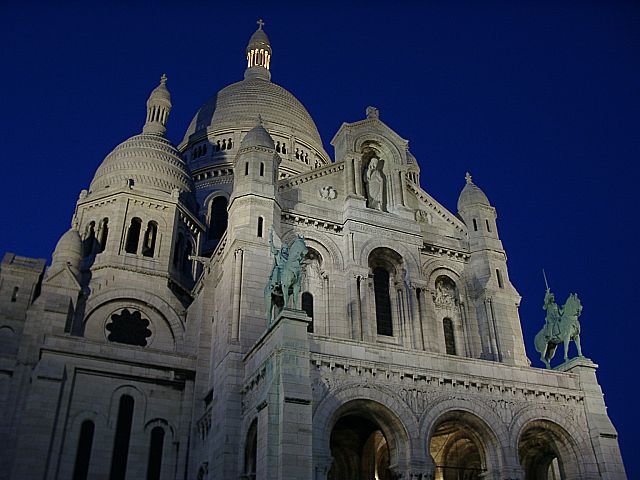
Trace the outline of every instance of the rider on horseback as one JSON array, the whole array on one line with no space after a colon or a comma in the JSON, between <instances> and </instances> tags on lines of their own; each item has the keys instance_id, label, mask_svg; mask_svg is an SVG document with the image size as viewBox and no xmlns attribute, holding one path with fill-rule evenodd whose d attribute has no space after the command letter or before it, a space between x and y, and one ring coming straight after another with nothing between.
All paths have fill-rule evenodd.
<instances>
[{"instance_id":1,"label":"rider on horseback","mask_svg":"<svg viewBox=\"0 0 640 480\"><path fill-rule=\"evenodd\" d=\"M269 279L270 279L269 284L272 289L276 286L280 284L283 270L289 256L289 244L284 243L279 251L273 243L273 230L271 227L269 241L270 247L270 251L274 258L274 262Z\"/></svg>"},{"instance_id":2,"label":"rider on horseback","mask_svg":"<svg viewBox=\"0 0 640 480\"><path fill-rule=\"evenodd\" d=\"M554 294L547 288L544 299L543 309L547 312L546 314L544 330L544 334L548 341L554 339L559 339L560 333L559 323L562 311L555 302Z\"/></svg>"}]
</instances>

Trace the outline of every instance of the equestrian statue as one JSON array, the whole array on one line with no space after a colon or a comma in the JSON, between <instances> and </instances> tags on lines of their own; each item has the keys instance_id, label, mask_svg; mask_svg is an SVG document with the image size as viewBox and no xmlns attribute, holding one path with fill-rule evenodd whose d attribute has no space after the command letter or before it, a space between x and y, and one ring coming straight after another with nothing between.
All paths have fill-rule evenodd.
<instances>
[{"instance_id":1,"label":"equestrian statue","mask_svg":"<svg viewBox=\"0 0 640 480\"><path fill-rule=\"evenodd\" d=\"M266 310L268 325L289 305L289 297L293 296L293 307L297 309L302 280L302 265L308 250L303 237L298 235L290 244L283 243L280 249L275 248L273 241L273 230L271 227L269 241L271 254L274 259L269 279L264 291ZM277 310L275 318L273 314L274 306Z\"/></svg>"},{"instance_id":2,"label":"equestrian statue","mask_svg":"<svg viewBox=\"0 0 640 480\"><path fill-rule=\"evenodd\" d=\"M545 364L547 369L551 368L550 363L554 356L558 345L564 344L564 361L568 360L568 353L570 341L573 340L577 348L578 356L582 357L580 338L580 324L578 318L582 311L582 306L577 294L571 293L561 309L555 302L555 296L550 290L547 283L543 308L546 312L545 324L542 330L535 336L534 343L536 349L540 354L540 360Z\"/></svg>"}]
</instances>

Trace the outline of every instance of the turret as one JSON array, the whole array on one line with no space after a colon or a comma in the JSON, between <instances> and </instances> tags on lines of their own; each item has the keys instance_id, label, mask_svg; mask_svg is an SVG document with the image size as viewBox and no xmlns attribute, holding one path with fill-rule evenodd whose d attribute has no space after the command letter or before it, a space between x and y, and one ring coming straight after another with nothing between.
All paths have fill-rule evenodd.
<instances>
[{"instance_id":1,"label":"turret","mask_svg":"<svg viewBox=\"0 0 640 480\"><path fill-rule=\"evenodd\" d=\"M470 254L470 258L466 273L468 290L472 297L479 323L481 348L483 358L519 365L528 365L518 313L520 296L509 280L506 255L498 235L496 222L497 214L484 192L473 183L471 175L466 173L466 183L458 199L458 213L467 226Z\"/></svg>"},{"instance_id":2,"label":"turret","mask_svg":"<svg viewBox=\"0 0 640 480\"><path fill-rule=\"evenodd\" d=\"M262 124L261 118L258 117L256 126L247 133L242 141L235 160L233 192L230 200L229 213L231 218L244 219L249 223L234 221L233 229L247 227L249 236L266 238L265 232L267 228L275 223L279 224L279 207L277 197L277 173L281 158L276 154L274 141Z\"/></svg>"},{"instance_id":3,"label":"turret","mask_svg":"<svg viewBox=\"0 0 640 480\"><path fill-rule=\"evenodd\" d=\"M471 175L467 172L465 176L466 182L465 186L461 192L457 204L459 215L467 226L471 251L487 248L495 250L504 250L498 235L496 222L497 216L495 208L491 205L486 195L478 186L473 183Z\"/></svg>"}]
</instances>

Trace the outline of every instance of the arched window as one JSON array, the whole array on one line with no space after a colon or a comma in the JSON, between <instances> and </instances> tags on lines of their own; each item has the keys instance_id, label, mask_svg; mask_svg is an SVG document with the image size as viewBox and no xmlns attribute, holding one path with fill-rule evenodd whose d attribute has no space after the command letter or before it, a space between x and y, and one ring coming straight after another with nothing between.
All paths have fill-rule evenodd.
<instances>
[{"instance_id":1,"label":"arched window","mask_svg":"<svg viewBox=\"0 0 640 480\"><path fill-rule=\"evenodd\" d=\"M264 221L263 217L258 217L257 228L257 237L262 238L263 236L263 225Z\"/></svg>"},{"instance_id":2,"label":"arched window","mask_svg":"<svg viewBox=\"0 0 640 480\"><path fill-rule=\"evenodd\" d=\"M99 237L98 253L105 251L108 235L108 218L103 218L100 224L98 233Z\"/></svg>"},{"instance_id":3,"label":"arched window","mask_svg":"<svg viewBox=\"0 0 640 480\"><path fill-rule=\"evenodd\" d=\"M173 259L173 263L174 267L179 268L181 260L181 255L183 248L185 239L183 233L179 231L176 243L174 249Z\"/></svg>"},{"instance_id":4,"label":"arched window","mask_svg":"<svg viewBox=\"0 0 640 480\"><path fill-rule=\"evenodd\" d=\"M156 222L152 221L149 221L144 236L144 241L142 251L143 256L150 257L154 256L156 241L158 227Z\"/></svg>"},{"instance_id":5,"label":"arched window","mask_svg":"<svg viewBox=\"0 0 640 480\"><path fill-rule=\"evenodd\" d=\"M158 426L153 428L151 432L149 452L147 472L147 480L160 480L165 432L163 428Z\"/></svg>"},{"instance_id":6,"label":"arched window","mask_svg":"<svg viewBox=\"0 0 640 480\"><path fill-rule=\"evenodd\" d=\"M233 145L232 139L230 137L227 142L227 149L231 149Z\"/></svg>"},{"instance_id":7,"label":"arched window","mask_svg":"<svg viewBox=\"0 0 640 480\"><path fill-rule=\"evenodd\" d=\"M131 221L127 234L125 249L126 253L137 253L142 222L140 218L134 217Z\"/></svg>"},{"instance_id":8,"label":"arched window","mask_svg":"<svg viewBox=\"0 0 640 480\"><path fill-rule=\"evenodd\" d=\"M94 253L95 231L95 222L91 221L87 226L83 242L83 256L88 257Z\"/></svg>"},{"instance_id":9,"label":"arched window","mask_svg":"<svg viewBox=\"0 0 640 480\"><path fill-rule=\"evenodd\" d=\"M120 399L116 428L109 480L124 480L126 473L130 439L132 425L134 406L134 399L129 395L123 395Z\"/></svg>"},{"instance_id":10,"label":"arched window","mask_svg":"<svg viewBox=\"0 0 640 480\"><path fill-rule=\"evenodd\" d=\"M308 324L307 331L313 334L313 320L314 316L313 303L313 295L308 292L304 292L301 297L302 309L307 315L307 316L311 318L311 323Z\"/></svg>"},{"instance_id":11,"label":"arched window","mask_svg":"<svg viewBox=\"0 0 640 480\"><path fill-rule=\"evenodd\" d=\"M377 267L373 269L376 314L377 334L380 335L393 336L393 331L391 308L391 303L389 291L389 274L385 268L381 267Z\"/></svg>"},{"instance_id":12,"label":"arched window","mask_svg":"<svg viewBox=\"0 0 640 480\"><path fill-rule=\"evenodd\" d=\"M257 420L254 420L248 430L245 445L244 471L246 478L255 478L256 473L257 455Z\"/></svg>"},{"instance_id":13,"label":"arched window","mask_svg":"<svg viewBox=\"0 0 640 480\"><path fill-rule=\"evenodd\" d=\"M485 219L486 224L487 232L491 233L491 229L490 224L488 219Z\"/></svg>"},{"instance_id":14,"label":"arched window","mask_svg":"<svg viewBox=\"0 0 640 480\"><path fill-rule=\"evenodd\" d=\"M283 141L282 148L282 153L285 154L287 153L286 149L286 145Z\"/></svg>"},{"instance_id":15,"label":"arched window","mask_svg":"<svg viewBox=\"0 0 640 480\"><path fill-rule=\"evenodd\" d=\"M85 420L81 425L75 462L72 480L87 480L91 454L95 426L93 421L89 420Z\"/></svg>"},{"instance_id":16,"label":"arched window","mask_svg":"<svg viewBox=\"0 0 640 480\"><path fill-rule=\"evenodd\" d=\"M18 293L19 291L19 287L17 286L16 285L13 289L12 295L11 298L11 302L16 302L17 300Z\"/></svg>"},{"instance_id":17,"label":"arched window","mask_svg":"<svg viewBox=\"0 0 640 480\"><path fill-rule=\"evenodd\" d=\"M218 196L211 202L210 211L209 222L208 239L219 239L222 237L226 230L228 222L228 214L227 210L228 202L225 196Z\"/></svg>"},{"instance_id":18,"label":"arched window","mask_svg":"<svg viewBox=\"0 0 640 480\"><path fill-rule=\"evenodd\" d=\"M478 230L477 221L476 219L473 219L473 225L474 231L477 231Z\"/></svg>"},{"instance_id":19,"label":"arched window","mask_svg":"<svg viewBox=\"0 0 640 480\"><path fill-rule=\"evenodd\" d=\"M245 176L249 174L249 165L247 161L245 164Z\"/></svg>"},{"instance_id":20,"label":"arched window","mask_svg":"<svg viewBox=\"0 0 640 480\"><path fill-rule=\"evenodd\" d=\"M262 162L260 163L259 174L260 176L264 176L264 163Z\"/></svg>"},{"instance_id":21,"label":"arched window","mask_svg":"<svg viewBox=\"0 0 640 480\"><path fill-rule=\"evenodd\" d=\"M499 269L496 269L496 275L499 288L504 288L504 284L502 278L501 273Z\"/></svg>"},{"instance_id":22,"label":"arched window","mask_svg":"<svg viewBox=\"0 0 640 480\"><path fill-rule=\"evenodd\" d=\"M445 342L445 348L446 354L453 355L457 355L456 350L454 331L453 323L450 318L443 318L443 326Z\"/></svg>"}]
</instances>

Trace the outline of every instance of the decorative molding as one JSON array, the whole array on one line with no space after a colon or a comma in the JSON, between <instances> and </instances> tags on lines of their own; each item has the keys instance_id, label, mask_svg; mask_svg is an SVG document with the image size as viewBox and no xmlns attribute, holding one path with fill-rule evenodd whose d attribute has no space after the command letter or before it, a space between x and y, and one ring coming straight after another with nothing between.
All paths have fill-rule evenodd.
<instances>
[{"instance_id":1,"label":"decorative molding","mask_svg":"<svg viewBox=\"0 0 640 480\"><path fill-rule=\"evenodd\" d=\"M281 217L284 223L302 226L312 226L317 228L335 232L341 232L343 229L343 225L328 221L314 218L291 212L283 212Z\"/></svg>"},{"instance_id":2,"label":"decorative molding","mask_svg":"<svg viewBox=\"0 0 640 480\"><path fill-rule=\"evenodd\" d=\"M344 163L340 162L320 167L309 172L307 172L282 180L278 187L279 191L287 190L315 179L319 178L344 170Z\"/></svg>"}]
</instances>

